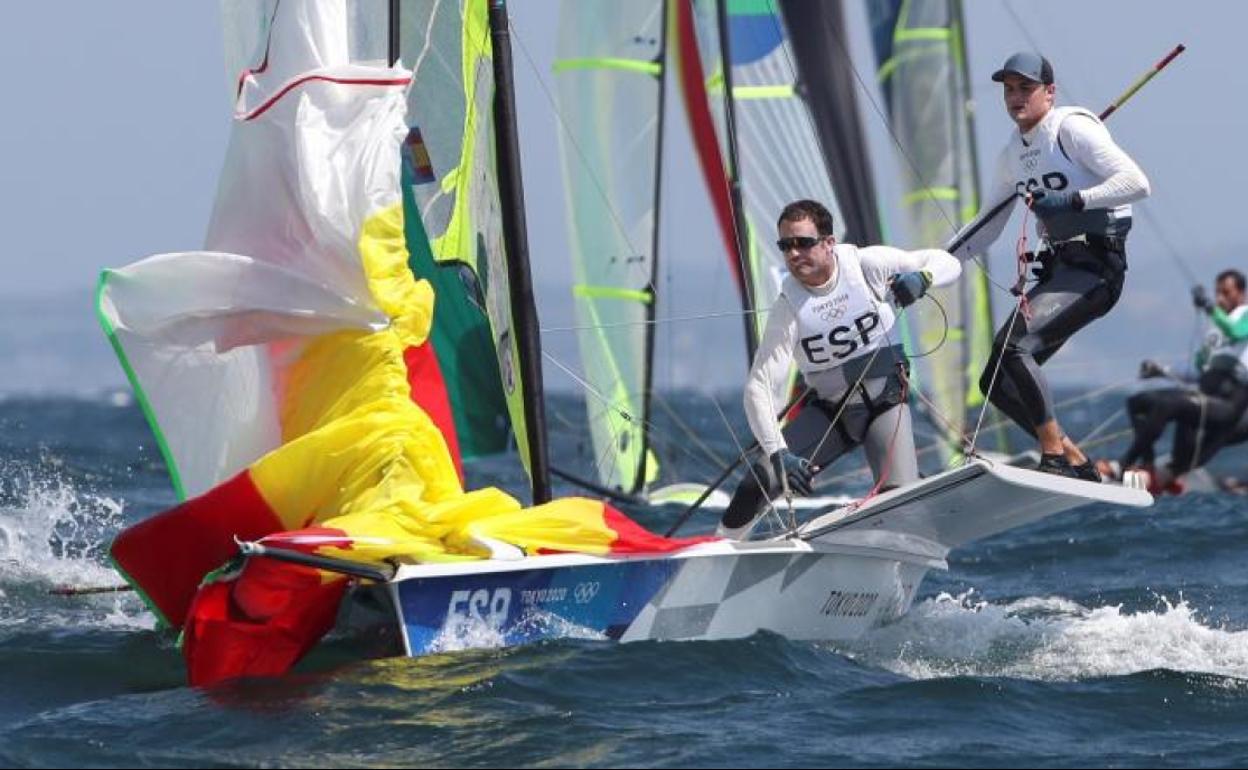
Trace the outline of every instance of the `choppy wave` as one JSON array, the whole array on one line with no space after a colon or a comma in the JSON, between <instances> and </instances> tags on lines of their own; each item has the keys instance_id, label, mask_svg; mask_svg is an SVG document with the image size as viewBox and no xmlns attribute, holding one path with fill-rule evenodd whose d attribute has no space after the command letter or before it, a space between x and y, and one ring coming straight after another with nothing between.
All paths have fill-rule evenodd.
<instances>
[{"instance_id":1,"label":"choppy wave","mask_svg":"<svg viewBox=\"0 0 1248 770\"><path fill-rule=\"evenodd\" d=\"M915 679L963 676L996 676L1048 681L1067 681L1133 674L1157 669L1214 675L1248 682L1248 631L1210 624L1184 599L1171 601L1159 596L1157 610L1127 612L1120 606L1087 607L1062 597L1031 597L1004 603L984 602L968 592L955 597L945 593L917 604L905 618L864 638L844 650L858 660Z\"/></svg>"},{"instance_id":2,"label":"choppy wave","mask_svg":"<svg viewBox=\"0 0 1248 770\"><path fill-rule=\"evenodd\" d=\"M0 419L17 428L0 452L0 671L0 764L30 766L234 765L691 766L1241 765L1248 760L1242 713L1248 694L1248 582L1239 551L1248 528L1245 499L1215 494L1166 498L1147 511L1088 506L952 553L949 573L931 573L909 615L851 645L797 642L766 634L723 642L613 644L566 623L557 630L565 639L517 648L463 650L501 642L490 627L466 627L441 639L444 655L359 662L340 644L291 676L230 683L209 691L186 688L182 657L133 595L50 597L52 586L115 584L105 548L117 531L172 503L169 483L137 406L109 399L0 403ZM501 460L473 464L470 484L523 488L523 473ZM554 436L556 460L569 466L580 457L580 436ZM704 478L705 467L667 464L675 478ZM686 411L718 427L722 417L693 403ZM670 515L653 509L642 518L655 529L670 523ZM709 513L689 529L714 525Z\"/></svg>"}]
</instances>

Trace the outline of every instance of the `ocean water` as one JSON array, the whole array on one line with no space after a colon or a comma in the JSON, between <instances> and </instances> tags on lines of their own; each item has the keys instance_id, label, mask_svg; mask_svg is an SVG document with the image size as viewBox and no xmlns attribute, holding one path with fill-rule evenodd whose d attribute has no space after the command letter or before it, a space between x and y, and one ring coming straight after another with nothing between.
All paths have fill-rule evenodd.
<instances>
[{"instance_id":1,"label":"ocean water","mask_svg":"<svg viewBox=\"0 0 1248 770\"><path fill-rule=\"evenodd\" d=\"M131 593L65 598L48 594L57 585L107 585L119 582L107 563L107 543L119 529L173 503L172 490L140 412L124 393L92 398L0 399L0 764L7 766L753 766L1244 765L1248 760L1248 498L1212 493L1165 498L1147 510L1088 506L953 552L949 572L929 574L909 615L850 645L797 642L766 634L738 641L618 644L587 638L570 628L567 639L527 647L453 652L419 659L358 660L339 643L330 643L289 676L188 689L175 639L154 629L154 619ZM733 445L724 423L735 397L671 396L663 427L670 438L668 473L704 479L713 475L713 456L732 457ZM557 464L587 467L579 404L557 397L549 408ZM508 460L473 465L469 480L515 488L520 478ZM1227 453L1219 462L1227 473L1248 463L1248 454ZM1094 427L1118 404L1072 417ZM642 520L658 529L666 522L650 512Z\"/></svg>"}]
</instances>

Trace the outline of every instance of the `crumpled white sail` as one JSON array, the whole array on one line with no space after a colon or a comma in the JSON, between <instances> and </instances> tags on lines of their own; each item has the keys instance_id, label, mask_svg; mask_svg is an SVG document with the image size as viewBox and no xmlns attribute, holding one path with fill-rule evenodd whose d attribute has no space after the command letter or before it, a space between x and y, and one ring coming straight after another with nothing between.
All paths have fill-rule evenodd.
<instances>
[{"instance_id":1,"label":"crumpled white sail","mask_svg":"<svg viewBox=\"0 0 1248 770\"><path fill-rule=\"evenodd\" d=\"M180 497L195 496L242 469L281 442L281 413L285 368L305 340L335 329L371 329L388 323L370 291L357 244L365 217L398 202L399 149L404 136L404 90L410 76L404 69L353 62L345 18L349 4L327 0L268 0L253 4L251 16L269 21L253 68L241 77L231 138L204 250L155 256L102 275L98 295L98 312L156 433Z\"/></svg>"}]
</instances>

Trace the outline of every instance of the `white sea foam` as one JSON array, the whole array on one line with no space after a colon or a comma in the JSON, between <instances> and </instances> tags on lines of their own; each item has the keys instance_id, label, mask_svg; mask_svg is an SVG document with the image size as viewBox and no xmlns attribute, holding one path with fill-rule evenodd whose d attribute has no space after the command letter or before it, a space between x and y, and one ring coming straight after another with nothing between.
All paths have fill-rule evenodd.
<instances>
[{"instance_id":1,"label":"white sea foam","mask_svg":"<svg viewBox=\"0 0 1248 770\"><path fill-rule=\"evenodd\" d=\"M481 618L465 616L451 619L443 628L430 647L431 652L450 652L471 649L507 647L508 642L503 633L497 626ZM533 612L525 616L513 630L513 634L528 634L535 638L562 639L584 639L605 640L606 636L596 631L579 625L553 614L542 612Z\"/></svg>"},{"instance_id":2,"label":"white sea foam","mask_svg":"<svg viewBox=\"0 0 1248 770\"><path fill-rule=\"evenodd\" d=\"M74 597L51 596L49 590L59 586L87 587L115 585L122 582L117 573L106 565L107 544L122 524L123 503L107 496L82 492L55 474L38 474L27 468L5 467L6 494L0 508L0 593L6 600L0 604L0 625L11 626L47 622L79 626L152 628L154 619L135 595L124 593Z\"/></svg>"},{"instance_id":3,"label":"white sea foam","mask_svg":"<svg viewBox=\"0 0 1248 770\"><path fill-rule=\"evenodd\" d=\"M1090 608L1060 597L1032 597L1001 605L977 599L970 592L956 597L945 593L917 604L905 618L850 645L846 651L854 657L910 677L922 679L965 675L1000 676L1056 681L1123 675L1155 669L1211 674L1248 680L1248 631L1207 624L1184 599L1172 602L1160 597L1157 610L1128 612L1117 606Z\"/></svg>"},{"instance_id":4,"label":"white sea foam","mask_svg":"<svg viewBox=\"0 0 1248 770\"><path fill-rule=\"evenodd\" d=\"M438 653L460 651L470 649L487 649L503 647L507 644L504 636L496 625L479 618L465 617L449 619L429 648L430 652Z\"/></svg>"}]
</instances>

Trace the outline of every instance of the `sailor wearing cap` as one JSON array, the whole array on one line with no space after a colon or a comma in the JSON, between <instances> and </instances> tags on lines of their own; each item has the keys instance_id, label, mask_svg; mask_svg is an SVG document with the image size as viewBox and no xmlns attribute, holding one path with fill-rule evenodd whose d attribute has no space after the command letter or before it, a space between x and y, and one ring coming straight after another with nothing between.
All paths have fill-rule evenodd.
<instances>
[{"instance_id":1,"label":"sailor wearing cap","mask_svg":"<svg viewBox=\"0 0 1248 770\"><path fill-rule=\"evenodd\" d=\"M994 203L1013 195L1024 200L1036 217L1040 240L1038 281L1027 294L1030 313L1016 313L998 331L991 356L981 376L980 387L993 404L1040 441L1042 471L1095 481L1101 479L1087 457L1063 432L1055 417L1049 385L1040 368L1071 336L1115 306L1123 287L1126 268L1125 239L1131 225L1131 203L1149 195L1149 182L1137 164L1115 143L1099 117L1082 107L1055 107L1054 71L1049 61L1035 52L1019 52L1010 57L991 79L1002 84L1006 112L1017 125L999 158L995 180L987 200ZM954 254L962 259L981 254L1000 236L1013 208L1011 204L967 239Z\"/></svg>"}]
</instances>

